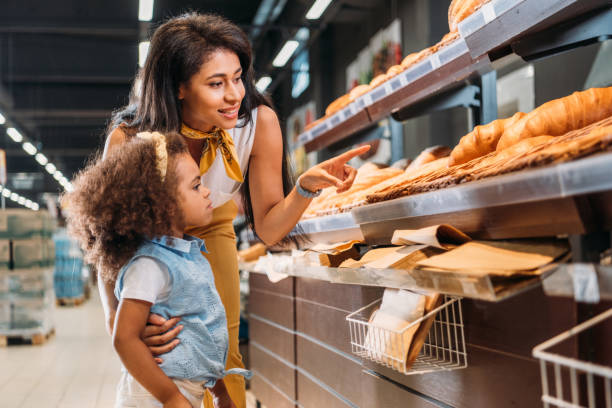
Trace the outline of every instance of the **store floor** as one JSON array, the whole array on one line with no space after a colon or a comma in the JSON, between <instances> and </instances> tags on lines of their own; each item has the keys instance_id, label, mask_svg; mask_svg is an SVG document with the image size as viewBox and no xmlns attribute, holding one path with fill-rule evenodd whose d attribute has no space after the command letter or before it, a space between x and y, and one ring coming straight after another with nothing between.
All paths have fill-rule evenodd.
<instances>
[{"instance_id":1,"label":"store floor","mask_svg":"<svg viewBox=\"0 0 612 408\"><path fill-rule=\"evenodd\" d=\"M120 366L118 358L114 353L110 340L104 329L102 307L95 291L92 298L79 307L56 307L56 335L41 346L16 346L0 347L0 408L92 408L96 407L107 408L114 406L115 390L119 378Z\"/></svg>"}]
</instances>

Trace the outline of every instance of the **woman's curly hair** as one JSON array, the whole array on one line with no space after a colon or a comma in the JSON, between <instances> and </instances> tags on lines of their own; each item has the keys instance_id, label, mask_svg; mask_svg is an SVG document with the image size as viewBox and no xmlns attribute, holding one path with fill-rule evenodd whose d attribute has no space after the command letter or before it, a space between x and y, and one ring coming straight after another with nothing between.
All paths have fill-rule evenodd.
<instances>
[{"instance_id":1,"label":"woman's curly hair","mask_svg":"<svg viewBox=\"0 0 612 408\"><path fill-rule=\"evenodd\" d=\"M157 159L154 142L135 137L113 151L104 160L100 156L78 174L74 182L74 191L65 195L63 199L68 207L67 221L70 234L77 238L86 255L86 261L98 267L103 279L108 282L114 282L120 269L132 256L145 239L171 234L173 220L181 222L181 214L177 199L177 176L175 171L176 155L189 152L181 136L175 133L168 133L166 137L166 147L168 155L168 167L166 176L163 180L156 166Z\"/></svg>"}]
</instances>

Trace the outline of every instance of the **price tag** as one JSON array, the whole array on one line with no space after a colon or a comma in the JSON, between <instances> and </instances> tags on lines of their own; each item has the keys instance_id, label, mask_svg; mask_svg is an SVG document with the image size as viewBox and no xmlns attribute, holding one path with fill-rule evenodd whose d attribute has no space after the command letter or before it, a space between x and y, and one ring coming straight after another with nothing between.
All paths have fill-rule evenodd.
<instances>
[{"instance_id":1,"label":"price tag","mask_svg":"<svg viewBox=\"0 0 612 408\"><path fill-rule=\"evenodd\" d=\"M440 67L441 66L441 62L438 53L436 53L432 55L431 56L430 58L431 64L434 70Z\"/></svg>"},{"instance_id":2,"label":"price tag","mask_svg":"<svg viewBox=\"0 0 612 408\"><path fill-rule=\"evenodd\" d=\"M482 6L481 11L486 25L492 21L496 18L496 14L492 3L487 3Z\"/></svg>"},{"instance_id":3,"label":"price tag","mask_svg":"<svg viewBox=\"0 0 612 408\"><path fill-rule=\"evenodd\" d=\"M592 303L598 303L600 299L599 289L597 275L594 264L584 263L569 264L569 270L572 278L574 289L574 297L577 302Z\"/></svg>"}]
</instances>

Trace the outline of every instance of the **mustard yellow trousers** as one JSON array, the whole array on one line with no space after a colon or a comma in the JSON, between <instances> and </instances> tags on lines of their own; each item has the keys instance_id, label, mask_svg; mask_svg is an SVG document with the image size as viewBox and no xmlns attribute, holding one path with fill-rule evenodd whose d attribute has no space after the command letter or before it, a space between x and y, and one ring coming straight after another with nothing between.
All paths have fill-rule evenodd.
<instances>
[{"instance_id":1,"label":"mustard yellow trousers","mask_svg":"<svg viewBox=\"0 0 612 408\"><path fill-rule=\"evenodd\" d=\"M240 301L239 274L237 257L236 240L232 222L237 214L237 207L233 200L213 210L213 220L208 226L188 228L185 232L204 240L208 253L203 253L211 265L216 287L226 311L229 339L229 349L226 369L237 368L244 368L239 348ZM244 377L237 375L228 375L224 380L230 396L237 408L246 408L245 385ZM207 391L204 401L204 407L213 408L212 400L210 395Z\"/></svg>"}]
</instances>

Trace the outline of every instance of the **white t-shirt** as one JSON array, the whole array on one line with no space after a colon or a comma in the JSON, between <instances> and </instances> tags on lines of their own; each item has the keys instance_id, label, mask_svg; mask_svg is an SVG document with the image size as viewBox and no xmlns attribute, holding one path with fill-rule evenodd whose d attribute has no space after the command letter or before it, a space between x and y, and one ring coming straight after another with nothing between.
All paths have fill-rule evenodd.
<instances>
[{"instance_id":1,"label":"white t-shirt","mask_svg":"<svg viewBox=\"0 0 612 408\"><path fill-rule=\"evenodd\" d=\"M125 273L123 279L123 288L120 294L121 298L135 299L145 301L154 304L168 299L171 287L170 276L167 267L152 257L142 256L133 261Z\"/></svg>"}]
</instances>

